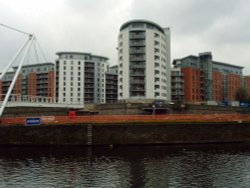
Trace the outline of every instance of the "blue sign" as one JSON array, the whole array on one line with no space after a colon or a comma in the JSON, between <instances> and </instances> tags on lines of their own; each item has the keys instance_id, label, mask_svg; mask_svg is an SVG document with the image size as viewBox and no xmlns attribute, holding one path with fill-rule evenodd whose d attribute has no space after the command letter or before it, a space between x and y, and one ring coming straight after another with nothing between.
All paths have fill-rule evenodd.
<instances>
[{"instance_id":1,"label":"blue sign","mask_svg":"<svg viewBox=\"0 0 250 188\"><path fill-rule=\"evenodd\" d=\"M248 107L249 106L247 102L240 102L240 106L243 107Z\"/></svg>"},{"instance_id":2,"label":"blue sign","mask_svg":"<svg viewBox=\"0 0 250 188\"><path fill-rule=\"evenodd\" d=\"M30 118L26 118L25 123L25 125L40 125L41 123L40 118L34 117Z\"/></svg>"}]
</instances>

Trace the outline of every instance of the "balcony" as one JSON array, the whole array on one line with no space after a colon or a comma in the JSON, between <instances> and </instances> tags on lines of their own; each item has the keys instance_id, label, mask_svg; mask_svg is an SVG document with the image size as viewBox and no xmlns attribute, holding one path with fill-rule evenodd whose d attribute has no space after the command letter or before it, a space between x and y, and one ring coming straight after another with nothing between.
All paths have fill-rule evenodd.
<instances>
[{"instance_id":1,"label":"balcony","mask_svg":"<svg viewBox=\"0 0 250 188\"><path fill-rule=\"evenodd\" d=\"M130 67L130 69L145 69L145 64L131 64Z\"/></svg>"},{"instance_id":2,"label":"balcony","mask_svg":"<svg viewBox=\"0 0 250 188\"><path fill-rule=\"evenodd\" d=\"M94 74L85 74L85 76L83 77L88 78L94 78Z\"/></svg>"},{"instance_id":3,"label":"balcony","mask_svg":"<svg viewBox=\"0 0 250 188\"><path fill-rule=\"evenodd\" d=\"M94 85L86 84L85 85L84 87L85 89L94 88Z\"/></svg>"},{"instance_id":4,"label":"balcony","mask_svg":"<svg viewBox=\"0 0 250 188\"><path fill-rule=\"evenodd\" d=\"M142 92L143 91L144 93L145 89L144 87L138 87L140 86L137 87L133 86L135 87L131 87L130 90L132 92L138 92L138 91Z\"/></svg>"},{"instance_id":5,"label":"balcony","mask_svg":"<svg viewBox=\"0 0 250 188\"><path fill-rule=\"evenodd\" d=\"M145 56L130 56L130 61L145 61L145 59L146 61Z\"/></svg>"},{"instance_id":6,"label":"balcony","mask_svg":"<svg viewBox=\"0 0 250 188\"><path fill-rule=\"evenodd\" d=\"M172 92L172 95L175 96L183 96L185 94L183 92L177 91L179 92L175 91L177 92Z\"/></svg>"},{"instance_id":7,"label":"balcony","mask_svg":"<svg viewBox=\"0 0 250 188\"><path fill-rule=\"evenodd\" d=\"M130 54L145 54L145 49L143 48L135 49L137 48L130 48Z\"/></svg>"},{"instance_id":8,"label":"balcony","mask_svg":"<svg viewBox=\"0 0 250 188\"><path fill-rule=\"evenodd\" d=\"M143 41L130 41L130 46L137 46L135 47L139 46L137 47L141 46L145 46L145 41L141 40Z\"/></svg>"},{"instance_id":9,"label":"balcony","mask_svg":"<svg viewBox=\"0 0 250 188\"><path fill-rule=\"evenodd\" d=\"M144 80L132 79L131 81L130 79L130 84L137 84L144 85L145 83L145 81Z\"/></svg>"},{"instance_id":10,"label":"balcony","mask_svg":"<svg viewBox=\"0 0 250 188\"><path fill-rule=\"evenodd\" d=\"M139 77L144 77L145 75L145 73L143 72L133 72L129 74L131 75L129 76L136 77L138 76Z\"/></svg>"},{"instance_id":11,"label":"balcony","mask_svg":"<svg viewBox=\"0 0 250 188\"><path fill-rule=\"evenodd\" d=\"M85 70L85 74L86 73L90 72L88 73L94 73L94 69L88 68L86 68Z\"/></svg>"},{"instance_id":12,"label":"balcony","mask_svg":"<svg viewBox=\"0 0 250 188\"><path fill-rule=\"evenodd\" d=\"M145 34L143 33L130 33L129 38L132 39L144 39L145 38Z\"/></svg>"},{"instance_id":13,"label":"balcony","mask_svg":"<svg viewBox=\"0 0 250 188\"><path fill-rule=\"evenodd\" d=\"M94 79L85 79L85 83L94 83Z\"/></svg>"},{"instance_id":14,"label":"balcony","mask_svg":"<svg viewBox=\"0 0 250 188\"><path fill-rule=\"evenodd\" d=\"M88 94L94 94L94 90L92 89L85 89L85 92L83 93Z\"/></svg>"}]
</instances>

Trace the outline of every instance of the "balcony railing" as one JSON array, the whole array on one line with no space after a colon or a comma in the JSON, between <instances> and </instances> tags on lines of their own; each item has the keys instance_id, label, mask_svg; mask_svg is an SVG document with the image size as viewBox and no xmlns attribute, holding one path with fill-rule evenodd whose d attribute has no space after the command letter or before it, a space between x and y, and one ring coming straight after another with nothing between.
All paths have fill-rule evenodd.
<instances>
[{"instance_id":1,"label":"balcony railing","mask_svg":"<svg viewBox=\"0 0 250 188\"><path fill-rule=\"evenodd\" d=\"M130 46L145 46L145 41L130 41Z\"/></svg>"},{"instance_id":2,"label":"balcony railing","mask_svg":"<svg viewBox=\"0 0 250 188\"><path fill-rule=\"evenodd\" d=\"M134 69L145 69L145 64L134 64L129 66L131 67L129 68Z\"/></svg>"},{"instance_id":3,"label":"balcony railing","mask_svg":"<svg viewBox=\"0 0 250 188\"><path fill-rule=\"evenodd\" d=\"M143 72L134 72L129 74L131 75L129 76L145 76L145 73Z\"/></svg>"},{"instance_id":4,"label":"balcony railing","mask_svg":"<svg viewBox=\"0 0 250 188\"><path fill-rule=\"evenodd\" d=\"M145 38L145 34L143 33L137 33L139 34L135 33L130 33L129 37L131 38L129 39L144 39Z\"/></svg>"}]
</instances>

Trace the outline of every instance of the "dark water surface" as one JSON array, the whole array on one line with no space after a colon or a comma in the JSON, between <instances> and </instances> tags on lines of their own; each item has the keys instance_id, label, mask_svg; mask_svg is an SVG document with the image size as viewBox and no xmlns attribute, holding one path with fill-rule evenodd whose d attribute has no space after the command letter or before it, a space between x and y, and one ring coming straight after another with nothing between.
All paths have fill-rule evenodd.
<instances>
[{"instance_id":1,"label":"dark water surface","mask_svg":"<svg viewBox=\"0 0 250 188\"><path fill-rule=\"evenodd\" d=\"M106 147L7 147L0 147L0 188L11 187L47 187L130 187L178 187L182 188L189 187L216 187L220 188L225 187L230 188L250 187L250 145L231 144L221 145L193 145L171 146L127 146L110 148Z\"/></svg>"}]
</instances>

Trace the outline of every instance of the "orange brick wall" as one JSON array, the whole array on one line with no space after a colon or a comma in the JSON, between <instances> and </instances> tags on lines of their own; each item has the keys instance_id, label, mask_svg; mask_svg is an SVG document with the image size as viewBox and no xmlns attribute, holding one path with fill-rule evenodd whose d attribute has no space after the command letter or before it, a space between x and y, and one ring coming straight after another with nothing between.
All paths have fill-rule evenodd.
<instances>
[{"instance_id":1,"label":"orange brick wall","mask_svg":"<svg viewBox=\"0 0 250 188\"><path fill-rule=\"evenodd\" d=\"M27 87L27 91L28 95L32 96L36 96L37 92L36 93L37 85L37 74L35 73L30 73L28 76L27 85L28 83Z\"/></svg>"},{"instance_id":2,"label":"orange brick wall","mask_svg":"<svg viewBox=\"0 0 250 188\"><path fill-rule=\"evenodd\" d=\"M13 92L14 95L21 95L22 93L22 74L19 74L14 87Z\"/></svg>"},{"instance_id":3,"label":"orange brick wall","mask_svg":"<svg viewBox=\"0 0 250 188\"><path fill-rule=\"evenodd\" d=\"M184 85L184 100L187 102L200 102L200 71L199 69L189 68L182 68L181 71L183 75Z\"/></svg>"},{"instance_id":4,"label":"orange brick wall","mask_svg":"<svg viewBox=\"0 0 250 188\"><path fill-rule=\"evenodd\" d=\"M239 89L241 86L241 80L240 75L230 74L229 74L226 76L227 80L227 100L231 101L236 100L236 94L235 96L237 89Z\"/></svg>"},{"instance_id":5,"label":"orange brick wall","mask_svg":"<svg viewBox=\"0 0 250 188\"><path fill-rule=\"evenodd\" d=\"M247 92L249 98L250 96L250 76L246 76L245 75L244 80L245 85L244 86Z\"/></svg>"},{"instance_id":6,"label":"orange brick wall","mask_svg":"<svg viewBox=\"0 0 250 188\"><path fill-rule=\"evenodd\" d=\"M46 97L54 97L54 71L50 71L49 73L48 71L48 83L47 90L48 96Z\"/></svg>"},{"instance_id":7,"label":"orange brick wall","mask_svg":"<svg viewBox=\"0 0 250 188\"><path fill-rule=\"evenodd\" d=\"M213 72L213 100L216 101L222 101L223 97L222 94L223 92L222 93L223 86L222 88L223 82L223 75L219 72Z\"/></svg>"}]
</instances>

